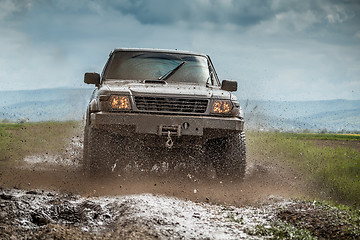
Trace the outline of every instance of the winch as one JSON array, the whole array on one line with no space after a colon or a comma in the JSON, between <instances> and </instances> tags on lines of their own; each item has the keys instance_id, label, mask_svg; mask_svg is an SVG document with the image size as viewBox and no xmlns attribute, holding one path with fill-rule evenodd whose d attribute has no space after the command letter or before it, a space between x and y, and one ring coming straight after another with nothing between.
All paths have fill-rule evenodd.
<instances>
[{"instance_id":1,"label":"winch","mask_svg":"<svg viewBox=\"0 0 360 240\"><path fill-rule=\"evenodd\" d=\"M165 147L168 147L166 148L171 149L173 147L174 143L174 142L171 137L171 133L172 132L168 131L167 141L165 143Z\"/></svg>"}]
</instances>

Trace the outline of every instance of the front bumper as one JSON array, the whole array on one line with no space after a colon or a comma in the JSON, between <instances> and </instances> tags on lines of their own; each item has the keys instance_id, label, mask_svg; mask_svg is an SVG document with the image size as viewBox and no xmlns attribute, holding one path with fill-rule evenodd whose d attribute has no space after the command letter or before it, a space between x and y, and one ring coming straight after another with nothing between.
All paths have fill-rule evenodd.
<instances>
[{"instance_id":1,"label":"front bumper","mask_svg":"<svg viewBox=\"0 0 360 240\"><path fill-rule=\"evenodd\" d=\"M240 132L244 130L244 121L236 117L197 116L181 115L165 115L155 114L133 113L127 113L98 112L90 114L90 125L96 128L102 128L109 131L126 135L130 135L136 133L140 134L161 135L165 135L169 134L174 135L181 136L185 135L190 136L195 136L212 135L218 135L227 132Z\"/></svg>"}]
</instances>

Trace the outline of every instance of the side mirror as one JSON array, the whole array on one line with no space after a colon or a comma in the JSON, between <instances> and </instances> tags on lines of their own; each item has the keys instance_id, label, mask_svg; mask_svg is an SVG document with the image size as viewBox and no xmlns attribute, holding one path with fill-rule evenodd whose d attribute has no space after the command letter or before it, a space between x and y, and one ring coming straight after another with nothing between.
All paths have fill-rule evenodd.
<instances>
[{"instance_id":1,"label":"side mirror","mask_svg":"<svg viewBox=\"0 0 360 240\"><path fill-rule=\"evenodd\" d=\"M222 82L221 89L227 91L237 91L237 81L231 80L223 80Z\"/></svg>"},{"instance_id":2,"label":"side mirror","mask_svg":"<svg viewBox=\"0 0 360 240\"><path fill-rule=\"evenodd\" d=\"M95 73L94 71L93 73L87 72L89 73L85 73L84 78L84 82L88 84L93 84L97 85L100 84L100 77L99 73Z\"/></svg>"}]
</instances>

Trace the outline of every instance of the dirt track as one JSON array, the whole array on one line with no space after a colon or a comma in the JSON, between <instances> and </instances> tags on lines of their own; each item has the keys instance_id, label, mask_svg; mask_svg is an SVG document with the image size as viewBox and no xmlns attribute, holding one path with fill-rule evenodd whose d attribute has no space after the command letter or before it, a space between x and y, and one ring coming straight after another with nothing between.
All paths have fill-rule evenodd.
<instances>
[{"instance_id":1,"label":"dirt track","mask_svg":"<svg viewBox=\"0 0 360 240\"><path fill-rule=\"evenodd\" d=\"M257 225L271 227L273 223L281 220L289 222L295 216L300 219L305 209L317 208L307 202L297 203L288 199L301 198L313 195L312 188L305 185L300 176L283 166L266 166L257 164L256 153L250 152L246 177L243 182L229 182L217 180L211 172L204 177L185 171L174 173L159 171L146 174L136 169L125 174L112 174L111 176L94 179L84 175L79 164L81 157L81 139L73 138L71 150L59 155L47 155L29 156L15 166L10 167L1 171L0 183L3 188L0 193L0 238L8 239L12 236L16 238L87 238L124 238L197 239L255 239L263 237L253 235ZM337 236L338 232L337 225L324 225L315 223L305 229L316 229L322 237ZM304 219L308 222L322 214L321 208L317 213Z\"/></svg>"},{"instance_id":2,"label":"dirt track","mask_svg":"<svg viewBox=\"0 0 360 240\"><path fill-rule=\"evenodd\" d=\"M27 190L40 189L74 193L84 196L112 196L147 193L166 195L194 201L222 204L231 204L237 206L252 204L267 198L269 195L286 197L299 197L311 194L312 190L308 186L304 186L301 176L297 175L289 169L273 164L268 166L260 165L256 152L249 152L247 171L244 181L240 182L222 181L216 179L214 172L210 169L205 175L192 172L190 168L175 173L162 169L148 173L145 173L138 169L132 169L128 173L114 174L99 179L87 176L83 172L81 166L82 150L81 137L74 137L65 152L54 155L45 154L37 155L31 155L2 171L0 182L1 186L9 188L18 188Z\"/></svg>"},{"instance_id":3,"label":"dirt track","mask_svg":"<svg viewBox=\"0 0 360 240\"><path fill-rule=\"evenodd\" d=\"M10 188L17 188L29 190L34 189L41 189L58 191L65 193L69 192L85 196L112 196L147 193L158 194L176 197L187 200L220 204L231 204L237 206L252 204L265 199L270 195L286 197L297 197L304 196L308 190L299 177L288 172L283 173L273 167L259 166L249 166L247 174L243 182L222 181L208 176L203 176L193 175L187 172L175 173L159 173L145 174L139 171L135 171L124 175L114 174L107 177L97 178L93 179L85 176L80 167L76 164L62 166L58 166L54 164L39 163L32 165L9 169L2 174L1 181L2 186Z\"/></svg>"}]
</instances>

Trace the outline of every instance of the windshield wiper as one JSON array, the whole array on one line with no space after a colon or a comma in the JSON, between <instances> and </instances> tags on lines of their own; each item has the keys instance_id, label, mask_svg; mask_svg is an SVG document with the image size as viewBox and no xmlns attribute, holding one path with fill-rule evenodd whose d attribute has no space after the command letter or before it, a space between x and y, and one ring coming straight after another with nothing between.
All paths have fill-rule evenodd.
<instances>
[{"instance_id":1,"label":"windshield wiper","mask_svg":"<svg viewBox=\"0 0 360 240\"><path fill-rule=\"evenodd\" d=\"M182 62L178 65L178 66L171 70L166 73L158 78L158 80L165 80L173 74L187 62L184 61Z\"/></svg>"}]
</instances>

